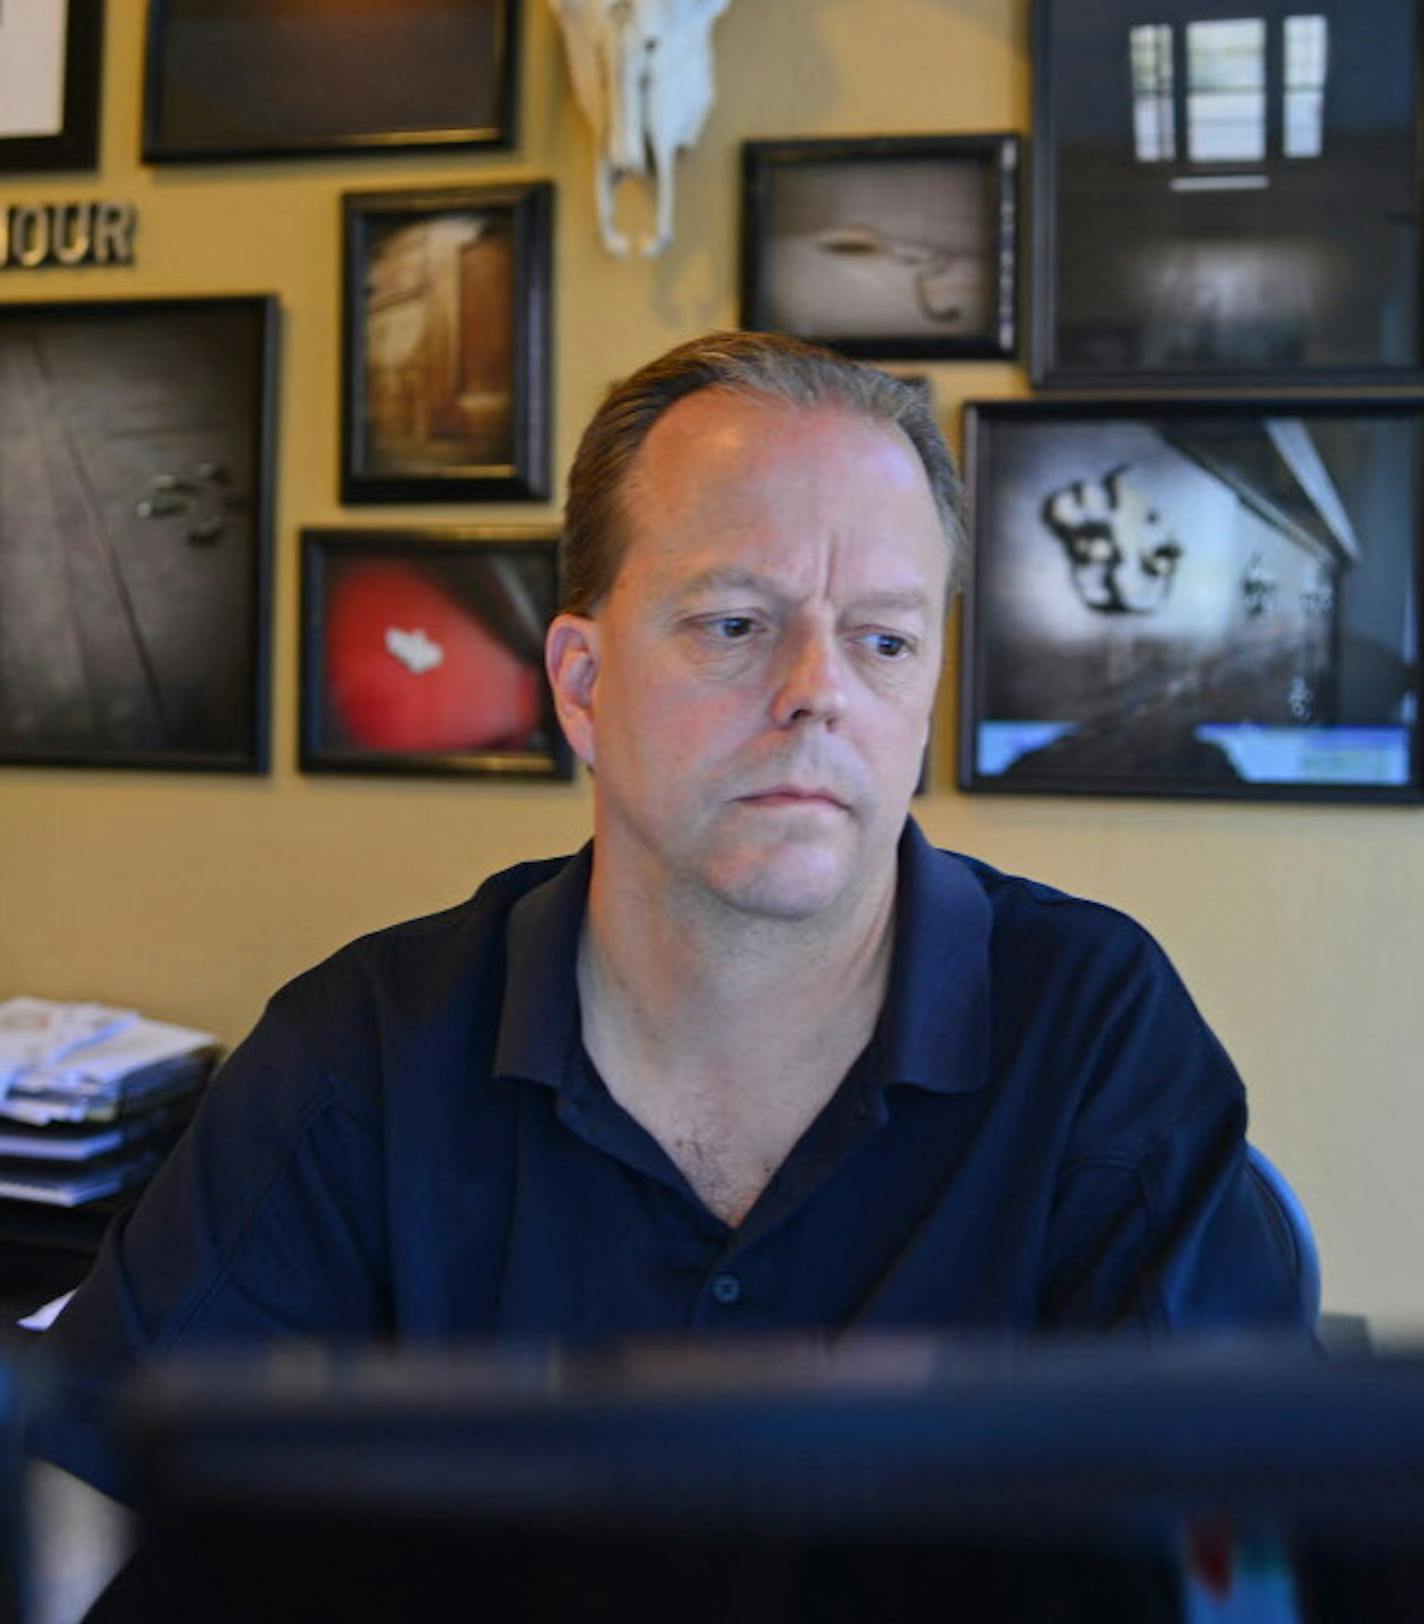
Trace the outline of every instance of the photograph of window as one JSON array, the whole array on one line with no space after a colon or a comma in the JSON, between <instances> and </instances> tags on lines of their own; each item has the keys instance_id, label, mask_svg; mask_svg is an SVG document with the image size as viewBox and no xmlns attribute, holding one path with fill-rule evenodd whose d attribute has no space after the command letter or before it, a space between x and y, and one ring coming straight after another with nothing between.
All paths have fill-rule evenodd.
<instances>
[{"instance_id":1,"label":"photograph of window","mask_svg":"<svg viewBox=\"0 0 1424 1624\"><path fill-rule=\"evenodd\" d=\"M1412 0L1377 0L1366 28L1347 0L1254 0L1225 14L1202 0L1035 0L1035 227L1044 269L1035 286L1034 376L1042 384L1273 380L1355 382L1410 379L1421 371L1417 131L1418 11Z\"/></svg>"},{"instance_id":2,"label":"photograph of window","mask_svg":"<svg viewBox=\"0 0 1424 1624\"><path fill-rule=\"evenodd\" d=\"M964 788L988 790L1413 801L1420 798L1419 540L1424 407L1416 402L1318 398L1197 402L1184 399L980 403L966 407L966 458L974 551L961 696L960 775Z\"/></svg>"}]
</instances>

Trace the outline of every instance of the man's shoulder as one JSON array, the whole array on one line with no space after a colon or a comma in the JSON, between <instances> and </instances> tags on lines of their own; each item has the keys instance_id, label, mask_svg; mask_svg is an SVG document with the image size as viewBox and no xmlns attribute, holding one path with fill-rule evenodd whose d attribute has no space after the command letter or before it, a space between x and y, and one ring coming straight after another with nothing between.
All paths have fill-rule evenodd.
<instances>
[{"instance_id":1,"label":"man's shoulder","mask_svg":"<svg viewBox=\"0 0 1424 1624\"><path fill-rule=\"evenodd\" d=\"M1150 1031L1165 1045L1206 1043L1214 1052L1216 1045L1170 955L1146 926L1120 909L1037 880L1002 872L979 859L957 856L982 890L993 917L989 930L988 968L997 1020L1011 1030L1043 1030L1065 1053L1094 1048L1106 1032Z\"/></svg>"},{"instance_id":2,"label":"man's shoulder","mask_svg":"<svg viewBox=\"0 0 1424 1624\"><path fill-rule=\"evenodd\" d=\"M504 965L506 928L511 912L522 899L563 872L573 858L562 856L521 863L491 875L471 896L456 905L363 934L284 985L270 1001L269 1016L299 1023L303 1029L352 1048L372 1040L380 1029L409 1025L433 1030L449 1015L467 1020L472 1010L498 999Z\"/></svg>"},{"instance_id":3,"label":"man's shoulder","mask_svg":"<svg viewBox=\"0 0 1424 1624\"><path fill-rule=\"evenodd\" d=\"M345 961L433 959L499 935L513 907L527 894L561 873L575 858L569 854L522 862L492 874L480 884L472 895L449 907L388 925L353 939L315 969Z\"/></svg>"},{"instance_id":4,"label":"man's shoulder","mask_svg":"<svg viewBox=\"0 0 1424 1624\"><path fill-rule=\"evenodd\" d=\"M931 860L937 864L952 865L968 880L987 908L991 949L1020 951L1034 941L1128 956L1160 956L1162 950L1146 926L1116 906L1074 893L1035 878L1002 870L980 858L944 848L932 848Z\"/></svg>"}]
</instances>

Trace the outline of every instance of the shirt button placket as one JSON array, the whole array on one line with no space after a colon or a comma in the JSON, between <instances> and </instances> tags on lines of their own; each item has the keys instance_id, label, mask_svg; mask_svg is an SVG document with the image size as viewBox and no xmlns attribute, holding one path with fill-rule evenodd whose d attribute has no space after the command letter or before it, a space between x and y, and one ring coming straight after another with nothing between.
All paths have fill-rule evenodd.
<instances>
[{"instance_id":1,"label":"shirt button placket","mask_svg":"<svg viewBox=\"0 0 1424 1624\"><path fill-rule=\"evenodd\" d=\"M711 1289L714 1300L722 1306L731 1306L737 1302L741 1294L741 1282L735 1274L723 1273L715 1276L711 1283Z\"/></svg>"}]
</instances>

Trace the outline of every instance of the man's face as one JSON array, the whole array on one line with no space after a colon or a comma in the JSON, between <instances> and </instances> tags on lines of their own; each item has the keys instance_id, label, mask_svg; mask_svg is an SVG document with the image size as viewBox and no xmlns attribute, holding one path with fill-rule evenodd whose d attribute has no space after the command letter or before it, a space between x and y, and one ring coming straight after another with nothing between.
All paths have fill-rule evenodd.
<instances>
[{"instance_id":1,"label":"man's face","mask_svg":"<svg viewBox=\"0 0 1424 1624\"><path fill-rule=\"evenodd\" d=\"M555 622L550 658L562 714L575 747L595 767L596 839L602 859L629 884L718 902L746 914L789 919L815 916L887 880L924 751L941 656L948 549L924 472L907 438L834 409L801 410L709 389L678 402L655 426L635 459L623 495L626 548L615 584L591 620L562 616L587 654L580 666Z\"/></svg>"}]
</instances>

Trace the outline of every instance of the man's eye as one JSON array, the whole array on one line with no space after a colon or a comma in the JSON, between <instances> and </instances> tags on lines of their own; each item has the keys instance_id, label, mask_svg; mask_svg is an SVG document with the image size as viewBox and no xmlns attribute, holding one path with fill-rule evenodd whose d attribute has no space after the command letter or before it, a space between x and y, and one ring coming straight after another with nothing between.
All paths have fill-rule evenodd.
<instances>
[{"instance_id":1,"label":"man's eye","mask_svg":"<svg viewBox=\"0 0 1424 1624\"><path fill-rule=\"evenodd\" d=\"M739 615L718 616L709 623L711 630L721 639L731 641L744 639L755 630L755 622L751 617Z\"/></svg>"},{"instance_id":2,"label":"man's eye","mask_svg":"<svg viewBox=\"0 0 1424 1624\"><path fill-rule=\"evenodd\" d=\"M865 641L875 654L888 659L896 659L910 652L911 646L909 639L898 634L881 632L870 634Z\"/></svg>"}]
</instances>

